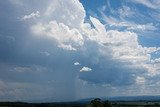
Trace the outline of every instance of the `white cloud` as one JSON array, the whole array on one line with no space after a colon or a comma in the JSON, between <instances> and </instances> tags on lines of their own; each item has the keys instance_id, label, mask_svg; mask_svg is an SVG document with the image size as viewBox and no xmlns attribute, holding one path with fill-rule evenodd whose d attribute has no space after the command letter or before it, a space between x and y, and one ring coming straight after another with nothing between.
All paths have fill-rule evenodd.
<instances>
[{"instance_id":1,"label":"white cloud","mask_svg":"<svg viewBox=\"0 0 160 107\"><path fill-rule=\"evenodd\" d=\"M137 34L129 31L122 32L115 30L113 30L105 31L105 26L101 23L95 18L90 19L95 27L95 29L90 29L90 31L86 32L86 35L88 35L89 39L95 41L99 44L105 47L108 50L100 49L100 52L105 55L110 56L113 58L113 61L118 61L131 63L132 64L129 66L135 67L135 70L138 66L138 68L142 68L147 69L148 72L153 73L153 69L151 69L151 65L147 64L147 63L151 61L151 57L150 53L156 52L160 48L152 47L142 47L138 42L138 38ZM155 69L154 72L156 72Z\"/></svg>"},{"instance_id":2,"label":"white cloud","mask_svg":"<svg viewBox=\"0 0 160 107\"><path fill-rule=\"evenodd\" d=\"M81 68L80 72L87 72L92 71L92 69L88 67L84 67L82 68Z\"/></svg>"},{"instance_id":3,"label":"white cloud","mask_svg":"<svg viewBox=\"0 0 160 107\"><path fill-rule=\"evenodd\" d=\"M46 9L44 13L44 17L47 19L52 20L56 20L58 24L59 23L62 23L72 29L73 28L79 28L83 22L85 17L85 11L82 4L77 0L68 0L70 1L64 0L52 0L48 7Z\"/></svg>"},{"instance_id":4,"label":"white cloud","mask_svg":"<svg viewBox=\"0 0 160 107\"><path fill-rule=\"evenodd\" d=\"M46 51L43 51L39 53L43 54L42 55L48 56L52 55L50 53Z\"/></svg>"},{"instance_id":5,"label":"white cloud","mask_svg":"<svg viewBox=\"0 0 160 107\"><path fill-rule=\"evenodd\" d=\"M160 63L160 58L156 58L156 59L150 61L153 63Z\"/></svg>"},{"instance_id":6,"label":"white cloud","mask_svg":"<svg viewBox=\"0 0 160 107\"><path fill-rule=\"evenodd\" d=\"M49 2L51 2L49 5L41 15L42 18L40 22L32 26L31 28L34 33L38 35L42 35L47 36L52 38L57 41L57 46L61 48L66 50L70 50L75 51L83 46L84 40L83 42L83 37L78 28L80 28L83 22L84 22L85 12L85 11L81 3L77 0L63 1L65 0L56 0L52 1Z\"/></svg>"},{"instance_id":7,"label":"white cloud","mask_svg":"<svg viewBox=\"0 0 160 107\"><path fill-rule=\"evenodd\" d=\"M112 76L113 78L117 76L119 80L118 81L114 80L109 80L112 82L108 83L110 86L115 85L119 85L123 84L123 82L127 81L131 81L128 85L133 84L133 85L145 82L147 78L139 76L132 77L132 76L127 77L128 75L133 74L138 75L142 73L142 71L151 76L151 74L155 74L156 70L159 70L158 65L154 64L154 60L151 64L151 53L152 53L159 49L155 47L144 47L138 43L138 34L133 30L140 30L145 31L152 30L156 30L156 27L152 23L148 23L143 25L119 20L111 16L103 15L108 25L113 26L127 27L127 31L118 31L117 29L111 30L105 28L105 25L100 22L97 18L89 17L94 27L93 29L90 23L84 23L85 11L81 3L77 0L55 0L46 7L45 11L41 13L40 20L32 25L31 24L31 29L34 34L53 39L54 43L56 41L58 47L63 48L61 49L76 51L77 49L78 54L82 57L85 63L93 64L97 70L92 73L98 74L104 77L105 74L109 77ZM127 17L131 15L130 13L125 13L125 8L130 12L130 7L125 7L119 12L123 17ZM97 78L92 78L90 81L93 83L99 81L102 83L108 82L105 77L98 80ZM92 69L88 67L83 67L79 72L85 72L92 71ZM135 80L135 84L131 82L133 78ZM88 76L81 78L87 80ZM78 63L74 63L74 65L78 65ZM110 70L112 72L110 75ZM118 77L117 75L118 72Z\"/></svg>"},{"instance_id":8,"label":"white cloud","mask_svg":"<svg viewBox=\"0 0 160 107\"><path fill-rule=\"evenodd\" d=\"M33 71L28 67L15 67L14 70L18 72L28 72Z\"/></svg>"},{"instance_id":9,"label":"white cloud","mask_svg":"<svg viewBox=\"0 0 160 107\"><path fill-rule=\"evenodd\" d=\"M15 67L12 69L10 71L22 73L26 72L30 73L29 72L31 73L32 72L38 72L39 73L44 72L48 69L47 68L36 65L32 65L34 66L26 66L28 67L24 66L19 66Z\"/></svg>"},{"instance_id":10,"label":"white cloud","mask_svg":"<svg viewBox=\"0 0 160 107\"><path fill-rule=\"evenodd\" d=\"M144 32L150 31L151 32L156 31L158 29L157 26L158 25L155 25L151 22L146 22L145 24L141 24L136 22L133 22L135 21L131 18L135 18L137 17L141 18L145 18L145 20L150 20L150 18L147 19L147 17L140 13L141 12L135 9L131 9L130 7L126 6L123 5L121 8L119 8L118 12L115 12L113 13L120 17L120 19L116 17L106 15L102 10L98 11L100 12L102 16L102 20L105 21L107 26L105 27L113 27L113 29L120 28L122 28L129 31ZM151 18L153 14L152 15L152 11L151 13L148 14L151 14ZM158 15L154 15L153 17L157 16ZM135 15L136 13L136 17L135 17L134 13ZM114 11L116 10L111 10ZM156 11L155 13L157 14Z\"/></svg>"},{"instance_id":11,"label":"white cloud","mask_svg":"<svg viewBox=\"0 0 160 107\"><path fill-rule=\"evenodd\" d=\"M37 11L35 12L34 12L28 15L23 16L22 19L23 20L33 19L36 18L40 17L40 13L41 12Z\"/></svg>"},{"instance_id":12,"label":"white cloud","mask_svg":"<svg viewBox=\"0 0 160 107\"><path fill-rule=\"evenodd\" d=\"M124 20L125 21L121 21L113 17L110 17L103 15L104 21L106 21L106 22L109 26L122 27L126 27L127 29L127 30L142 31L142 32L149 31L153 31L157 30L156 26L154 25L153 24L153 23L142 24L138 24L133 22L129 22Z\"/></svg>"},{"instance_id":13,"label":"white cloud","mask_svg":"<svg viewBox=\"0 0 160 107\"><path fill-rule=\"evenodd\" d=\"M74 65L80 65L80 63L79 62L75 62Z\"/></svg>"},{"instance_id":14,"label":"white cloud","mask_svg":"<svg viewBox=\"0 0 160 107\"><path fill-rule=\"evenodd\" d=\"M157 48L149 47L143 47L139 44L138 39L138 35L134 31L138 30L145 31L152 30L156 30L156 27L152 23L148 23L144 25L119 20L113 17L109 16L109 17L102 13L103 17L110 26L126 27L128 31L119 31L115 29L113 30L106 30L105 25L100 22L97 18L89 17L92 23L95 28L92 28L90 23L84 23L85 11L82 5L79 1L75 0L66 1L60 0L61 1L55 0L49 5L41 15L41 19L35 24L31 25L31 29L34 34L43 36L48 37L56 41L58 47L63 49L68 50L83 52L81 55L91 53L87 51L90 51L94 53L98 52L98 55L91 59L93 64L93 61L95 65L102 61L99 60L99 56L105 56L105 60L112 59L111 62L116 62L125 63L128 67L128 71L135 69L135 72L139 68L144 69L148 73L152 73L156 71L153 69L152 64L148 64L151 60L151 53L158 49ZM120 15L121 13L121 17L130 17L133 13L129 7L124 7L118 11ZM90 49L86 44L91 42L98 47L95 49ZM92 69L87 67L83 67L79 72L86 71L91 71ZM121 69L120 67L116 69ZM96 64L95 62L96 59Z\"/></svg>"},{"instance_id":15,"label":"white cloud","mask_svg":"<svg viewBox=\"0 0 160 107\"><path fill-rule=\"evenodd\" d=\"M105 15L102 13L103 18L104 22L105 20L107 24L112 27L114 26L117 27L126 27L127 30L142 31L142 32L149 31L153 31L157 30L157 28L154 24L153 26L153 23L139 24L133 22L129 22L124 20L122 21L117 19L113 17L109 17Z\"/></svg>"},{"instance_id":16,"label":"white cloud","mask_svg":"<svg viewBox=\"0 0 160 107\"><path fill-rule=\"evenodd\" d=\"M121 17L122 19L126 17L130 17L134 15L135 13L136 12L132 11L130 7L126 6L121 6L123 7L118 10L118 11L120 15L120 19Z\"/></svg>"},{"instance_id":17,"label":"white cloud","mask_svg":"<svg viewBox=\"0 0 160 107\"><path fill-rule=\"evenodd\" d=\"M130 24L130 27L129 24L127 29L131 30L135 30L146 31L154 31L158 29L152 24L154 23L148 23L143 25L137 24Z\"/></svg>"},{"instance_id":18,"label":"white cloud","mask_svg":"<svg viewBox=\"0 0 160 107\"><path fill-rule=\"evenodd\" d=\"M156 48L158 47L144 47L145 52L148 53L158 52L160 49L160 47Z\"/></svg>"},{"instance_id":19,"label":"white cloud","mask_svg":"<svg viewBox=\"0 0 160 107\"><path fill-rule=\"evenodd\" d=\"M66 50L74 51L78 50L70 45L61 44L59 45L58 46L58 47L63 49Z\"/></svg>"},{"instance_id":20,"label":"white cloud","mask_svg":"<svg viewBox=\"0 0 160 107\"><path fill-rule=\"evenodd\" d=\"M137 75L136 82L137 84L141 84L141 85L145 83L145 81L146 81L144 77L138 76Z\"/></svg>"},{"instance_id":21,"label":"white cloud","mask_svg":"<svg viewBox=\"0 0 160 107\"><path fill-rule=\"evenodd\" d=\"M133 2L145 5L145 6L150 8L155 9L159 8L160 4L160 1L158 0L133 0Z\"/></svg>"},{"instance_id":22,"label":"white cloud","mask_svg":"<svg viewBox=\"0 0 160 107\"><path fill-rule=\"evenodd\" d=\"M42 23L32 26L32 30L36 35L40 35L47 36L51 38L52 38L57 41L58 45L58 47L60 47L67 50L73 50L75 51L76 49L81 47L82 45L83 47L83 37L79 31L79 30L74 28L72 29L69 28L69 27L62 23L57 23L56 21L52 21L47 24L40 24Z\"/></svg>"},{"instance_id":23,"label":"white cloud","mask_svg":"<svg viewBox=\"0 0 160 107\"><path fill-rule=\"evenodd\" d=\"M106 30L103 24L101 24L101 22L95 18L91 17L90 18L91 21L94 25L96 30L99 32L105 33L106 31Z\"/></svg>"}]
</instances>

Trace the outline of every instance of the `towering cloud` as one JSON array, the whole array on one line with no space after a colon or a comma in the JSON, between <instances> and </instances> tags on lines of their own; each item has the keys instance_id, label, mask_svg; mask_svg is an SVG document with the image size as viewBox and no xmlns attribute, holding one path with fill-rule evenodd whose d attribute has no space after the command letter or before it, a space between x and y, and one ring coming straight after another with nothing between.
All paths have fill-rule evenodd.
<instances>
[{"instance_id":1,"label":"towering cloud","mask_svg":"<svg viewBox=\"0 0 160 107\"><path fill-rule=\"evenodd\" d=\"M11 1L9 3L17 14L14 14L17 18L23 16L21 21L14 19L6 19L9 20L14 20L16 27L12 28L10 33L4 35L11 34L16 31L16 35L13 43L6 38L11 36L0 36L0 40L3 39L3 46L8 46L8 49L0 46L0 50L4 53L2 58L0 54L0 67L4 71L0 71L0 98L12 100L20 99L26 95L28 95L24 100L50 98L54 100L73 100L85 97L92 97L101 96L105 93L108 95L128 95L131 93L138 95L142 94L142 92L138 90L146 88L146 93L152 89L152 82L159 84L159 65L160 63L159 58L153 59L152 55L159 51L160 47L152 47L142 46L139 42L139 35L135 29L149 30L147 29L157 30L151 23L143 26L138 24L131 25L131 23L114 23L114 25L108 16L106 23L99 19L92 16L89 16L79 0L49 0L41 1L35 0L33 3L27 0L22 1L18 0L15 2ZM126 8L128 12L132 9L126 6L122 6L122 8L118 11L121 16L121 20L135 13L133 12L129 13L124 12ZM113 26L127 27L127 30L120 30L116 28L109 28ZM16 28L21 28L22 30L16 30ZM27 7L28 11L23 7ZM105 7L102 11L106 11ZM4 29L8 31L8 28Z\"/></svg>"}]
</instances>

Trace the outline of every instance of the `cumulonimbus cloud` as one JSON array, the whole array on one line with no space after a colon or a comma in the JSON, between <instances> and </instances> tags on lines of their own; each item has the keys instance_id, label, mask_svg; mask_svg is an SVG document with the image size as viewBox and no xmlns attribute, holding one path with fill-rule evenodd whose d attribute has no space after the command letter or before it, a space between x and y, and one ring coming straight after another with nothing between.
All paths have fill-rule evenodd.
<instances>
[{"instance_id":1,"label":"cumulonimbus cloud","mask_svg":"<svg viewBox=\"0 0 160 107\"><path fill-rule=\"evenodd\" d=\"M41 17L43 21L42 23L41 21L34 25L31 25L31 28L35 35L41 35L50 37L57 41L57 46L66 50L77 51L83 52L87 54L90 50L88 46L85 44L92 43L96 44L98 50L91 50L93 51L97 51L97 54L95 56L98 60L99 63L102 60L99 60L99 56L105 56L106 61L110 60L112 62L110 63L116 62L124 64L127 64L120 67L116 67L116 72L119 68L119 70L124 70L125 68L125 72L133 74L132 70L133 71L137 71L135 72L136 74L138 69L143 71L144 70L148 73L154 74L153 73L154 68L152 68L152 64L147 63L151 61L151 56L150 54L155 52L159 49L154 47L149 47L149 48L141 46L138 41L138 36L135 32L127 31L119 31L115 29L113 30L106 30L105 26L96 18L92 17L90 17L91 22L95 28L92 28L90 23L85 23L84 21L85 13L86 13L81 3L76 0L73 0L69 1L54 1L54 6L50 5L46 10ZM110 68L105 67L105 71L106 73L110 71ZM52 17L54 18L50 21L46 20L47 18L45 17ZM67 2L67 4L60 5L58 4L62 2ZM104 79L103 83L107 83L108 80ZM113 67L113 72L114 70L114 65L110 65ZM136 82L136 77L130 77L135 79ZM97 64L93 66L101 66ZM63 7L66 9L58 9L61 8ZM76 7L76 10L71 9ZM76 17L78 16L82 16L80 18ZM63 13L63 17L61 14L58 13ZM112 80L111 82L108 84L112 84ZM92 78L91 82L94 79ZM56 15L55 17L55 13L57 13ZM95 73L99 73L98 71ZM125 78L125 75L124 77L121 78ZM67 13L65 12L68 11ZM60 17L59 19L57 18Z\"/></svg>"},{"instance_id":2,"label":"cumulonimbus cloud","mask_svg":"<svg viewBox=\"0 0 160 107\"><path fill-rule=\"evenodd\" d=\"M101 89L104 85L108 88L114 88L118 93L121 86L124 91L124 88L129 87L133 88L136 87L149 85L154 82L158 84L157 79L154 79L154 77L159 78L158 72L160 63L159 64L159 59L152 59L151 54L160 50L156 47L148 47L142 46L139 42L137 33L129 30L125 31L121 31L116 29L109 30L98 18L89 17L90 23L85 22L86 12L82 4L77 0L50 0L46 1L40 1L42 2L37 1L36 8L39 13L38 18L32 20L28 20L38 16L34 15L30 15L28 14L25 19L30 28L30 35L33 36L31 40L25 41L25 48L23 47L23 51L21 54L25 56L19 56L14 58L26 63L20 63L17 69L13 69L22 72L17 72L19 77L24 76L25 78L15 78L10 73L10 76L14 78L9 78L11 80L17 81L34 82L37 84L47 85L48 93L50 92L56 94L57 97L62 96L69 96L68 92L74 96L76 89L79 94L80 92L78 88L77 89L75 84L79 84L77 87L85 88L82 86L92 89L91 85L95 85ZM35 12L35 9L31 3L27 4L26 5L26 1L21 1L21 5L25 5L31 9L30 13ZM29 84L26 85L31 87L27 89L33 92L37 89L41 89L38 87L33 87ZM50 86L52 84L47 84L50 79L55 79L54 83ZM29 78L23 73L30 73L31 77ZM125 26L133 27L125 23L119 23ZM151 23L147 29L154 28ZM142 26L139 27L143 29L147 26L146 25ZM42 71L40 70L46 71L42 73L33 71ZM77 61L81 63L81 65L73 62ZM3 70L9 72L9 67L7 66L7 70ZM32 63L28 64L29 60L32 60ZM45 69L43 69L39 66L45 66ZM19 91L23 96L25 95L23 92ZM33 65L39 65L34 68ZM52 41L54 45L49 43ZM23 69L27 65L27 69ZM88 87L84 85L87 83ZM43 3L43 9L41 6ZM29 70L31 72L25 72ZM83 72L85 71L91 71L89 72ZM16 88L18 86L14 84ZM22 82L20 85L23 86ZM33 37L35 39L32 41ZM6 89L7 87L3 85ZM32 21L32 23L28 22Z\"/></svg>"}]
</instances>

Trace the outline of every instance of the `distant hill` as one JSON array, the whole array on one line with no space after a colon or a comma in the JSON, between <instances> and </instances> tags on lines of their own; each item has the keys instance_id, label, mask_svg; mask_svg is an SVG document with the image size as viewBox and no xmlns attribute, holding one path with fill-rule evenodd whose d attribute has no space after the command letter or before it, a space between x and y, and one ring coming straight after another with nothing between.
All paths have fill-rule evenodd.
<instances>
[{"instance_id":1,"label":"distant hill","mask_svg":"<svg viewBox=\"0 0 160 107\"><path fill-rule=\"evenodd\" d=\"M160 96L119 96L115 97L101 97L100 99L104 101L104 100L115 101L160 101ZM24 101L22 102L35 103L50 103L55 102L59 103L57 102L63 103L70 102L70 103L74 102L81 103L88 103L92 100L96 98L90 98L82 99L74 101L66 101L60 102L62 101L57 101L57 99L53 98L46 98L44 99L36 100Z\"/></svg>"},{"instance_id":2,"label":"distant hill","mask_svg":"<svg viewBox=\"0 0 160 107\"><path fill-rule=\"evenodd\" d=\"M106 97L99 98L103 100L116 101L158 101L159 100L160 102L160 96L119 96L115 97L110 97L104 98ZM85 98L87 99L82 99L78 101L80 102L88 102L94 99L95 98Z\"/></svg>"},{"instance_id":3,"label":"distant hill","mask_svg":"<svg viewBox=\"0 0 160 107\"><path fill-rule=\"evenodd\" d=\"M160 96L122 96L120 97L110 97L109 100L114 101L151 101L160 100Z\"/></svg>"}]
</instances>

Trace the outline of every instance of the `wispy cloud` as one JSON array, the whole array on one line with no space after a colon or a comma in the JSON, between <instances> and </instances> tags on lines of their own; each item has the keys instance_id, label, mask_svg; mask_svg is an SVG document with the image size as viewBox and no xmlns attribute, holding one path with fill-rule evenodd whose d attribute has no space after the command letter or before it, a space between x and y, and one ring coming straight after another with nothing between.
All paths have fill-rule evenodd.
<instances>
[{"instance_id":1,"label":"wispy cloud","mask_svg":"<svg viewBox=\"0 0 160 107\"><path fill-rule=\"evenodd\" d=\"M135 13L133 10L132 11L130 7L123 5L122 8L119 9L118 12L120 16L121 19L123 19L127 17L131 17L136 14Z\"/></svg>"},{"instance_id":2,"label":"wispy cloud","mask_svg":"<svg viewBox=\"0 0 160 107\"><path fill-rule=\"evenodd\" d=\"M120 14L120 19L117 18L118 17L108 16L104 14L104 12L100 11L101 14L104 22L104 20L109 27L118 27L118 28L122 28L122 27L125 28L126 30L134 30L135 31L145 32L145 31L154 31L157 30L157 28L156 25L154 25L153 23L140 24L133 21L126 20L126 17L134 17L132 15L136 13L136 14L141 14L133 11L130 12L130 11L127 11L127 9L125 9L125 11L123 10L124 8L123 9L119 9L119 13L116 14ZM125 7L125 8L128 8L129 10L131 9L129 7ZM113 28L113 29L116 29L116 28ZM127 12L125 12L126 10ZM127 13L128 12L128 13Z\"/></svg>"},{"instance_id":3,"label":"wispy cloud","mask_svg":"<svg viewBox=\"0 0 160 107\"><path fill-rule=\"evenodd\" d=\"M34 12L28 15L23 16L22 19L23 20L34 19L40 17L40 13L41 12L38 11Z\"/></svg>"},{"instance_id":4,"label":"wispy cloud","mask_svg":"<svg viewBox=\"0 0 160 107\"><path fill-rule=\"evenodd\" d=\"M52 55L50 53L46 51L43 51L39 53L43 54L42 55L48 56Z\"/></svg>"},{"instance_id":5,"label":"wispy cloud","mask_svg":"<svg viewBox=\"0 0 160 107\"><path fill-rule=\"evenodd\" d=\"M154 1L148 0L133 0L132 2L138 3L143 5L149 8L156 9L158 9L160 5L160 1L158 0L152 0Z\"/></svg>"}]
</instances>

